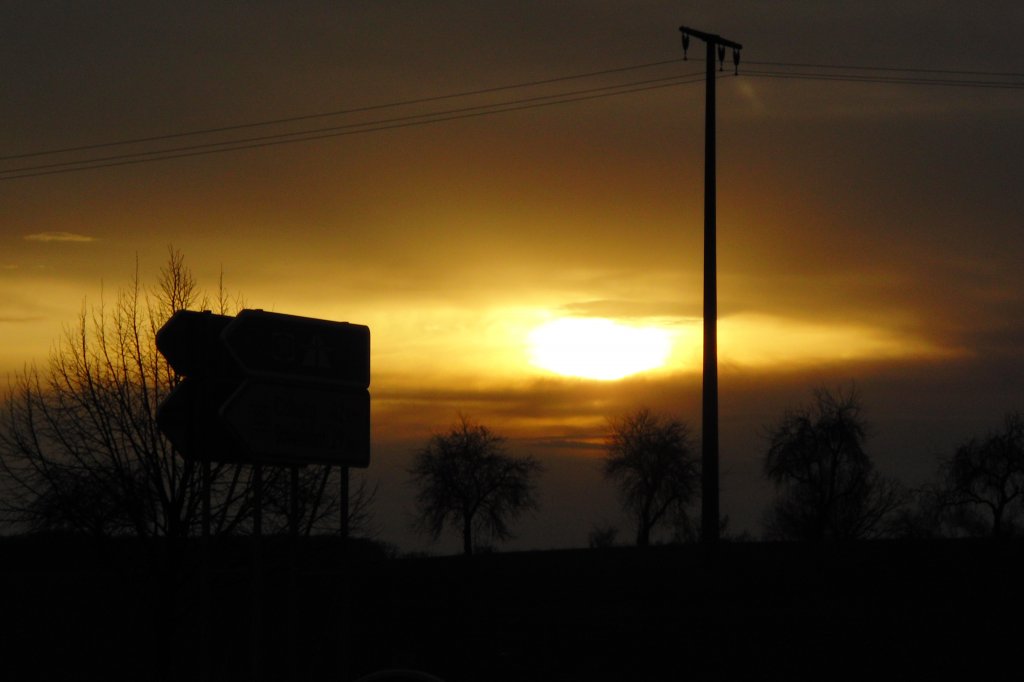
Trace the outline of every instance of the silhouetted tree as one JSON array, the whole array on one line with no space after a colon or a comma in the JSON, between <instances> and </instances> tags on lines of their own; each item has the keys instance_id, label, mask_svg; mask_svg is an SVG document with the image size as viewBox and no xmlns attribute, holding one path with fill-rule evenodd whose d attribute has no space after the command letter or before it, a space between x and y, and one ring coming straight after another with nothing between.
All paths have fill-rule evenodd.
<instances>
[{"instance_id":1,"label":"silhouetted tree","mask_svg":"<svg viewBox=\"0 0 1024 682\"><path fill-rule=\"evenodd\" d=\"M991 433L983 439L974 438L959 446L951 457L940 464L941 484L934 493L934 499L941 512L941 524L951 526L954 533L965 533L969 535L999 537L1017 534L1022 530L1024 518L1024 417L1018 412L1006 414L1002 431Z\"/></svg>"},{"instance_id":2,"label":"silhouetted tree","mask_svg":"<svg viewBox=\"0 0 1024 682\"><path fill-rule=\"evenodd\" d=\"M661 524L671 523L678 527L689 526L688 509L696 497L700 484L700 469L687 426L681 421L654 414L645 408L612 422L607 442L608 453L603 466L604 475L617 486L623 506L635 518L637 526L636 544L640 546L649 545L652 531Z\"/></svg>"},{"instance_id":3,"label":"silhouetted tree","mask_svg":"<svg viewBox=\"0 0 1024 682\"><path fill-rule=\"evenodd\" d=\"M317 465L299 468L299 484L296 515L298 532L302 535L333 533L338 531L340 519L339 468L325 465ZM264 532L271 534L290 532L290 481L287 469L279 467L264 467L264 477L270 476L264 485ZM348 530L349 537L373 538L378 534L373 521L373 506L379 487L375 484L371 485L366 476L356 471L350 471Z\"/></svg>"},{"instance_id":4,"label":"silhouetted tree","mask_svg":"<svg viewBox=\"0 0 1024 682\"><path fill-rule=\"evenodd\" d=\"M542 470L541 463L529 456L515 457L506 454L504 438L460 415L459 421L447 433L432 436L426 445L417 452L409 472L417 489L416 528L427 533L435 540L440 537L446 525L456 528L462 535L464 554L473 554L475 537L486 536L502 541L511 537L510 523L527 510L537 508L536 481Z\"/></svg>"},{"instance_id":5,"label":"silhouetted tree","mask_svg":"<svg viewBox=\"0 0 1024 682\"><path fill-rule=\"evenodd\" d=\"M887 521L905 504L906 494L899 484L879 475L864 448L866 426L858 394L851 388L848 392L817 389L813 404L785 412L781 420L768 428L769 446L764 458L764 475L776 485L777 497L769 512L767 523L768 534L773 538L817 541L867 538L885 534Z\"/></svg>"},{"instance_id":6,"label":"silhouetted tree","mask_svg":"<svg viewBox=\"0 0 1024 682\"><path fill-rule=\"evenodd\" d=\"M591 530L588 536L588 546L592 549L601 549L615 546L618 534L618 528L609 524L595 525Z\"/></svg>"},{"instance_id":7,"label":"silhouetted tree","mask_svg":"<svg viewBox=\"0 0 1024 682\"><path fill-rule=\"evenodd\" d=\"M0 415L0 512L5 520L27 530L72 530L96 535L131 534L141 537L183 538L199 527L201 504L201 464L177 456L158 428L154 417L159 404L179 380L155 348L155 332L178 309L210 307L180 253L172 249L154 290L142 286L137 270L128 287L118 292L111 307L104 302L82 311L76 323L65 330L44 368L32 366L13 378ZM231 533L250 522L252 467L216 463L212 469L212 532ZM329 485L324 467L306 467L301 473L303 529L321 526L324 516L337 508L337 486ZM288 526L280 514L287 513L287 471L268 467L263 477L268 533ZM352 487L355 506L368 504L373 495L363 480ZM223 314L230 302L221 285L214 304Z\"/></svg>"}]
</instances>

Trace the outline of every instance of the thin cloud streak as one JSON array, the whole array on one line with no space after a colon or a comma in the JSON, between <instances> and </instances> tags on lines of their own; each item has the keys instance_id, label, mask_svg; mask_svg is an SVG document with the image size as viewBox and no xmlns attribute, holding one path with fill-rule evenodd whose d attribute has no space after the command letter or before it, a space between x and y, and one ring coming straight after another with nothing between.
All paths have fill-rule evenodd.
<instances>
[{"instance_id":1,"label":"thin cloud streak","mask_svg":"<svg viewBox=\"0 0 1024 682\"><path fill-rule=\"evenodd\" d=\"M56 231L52 232L44 232L25 235L23 239L27 241L50 242L78 242L83 243L96 241L96 238L90 236L64 231Z\"/></svg>"},{"instance_id":2,"label":"thin cloud streak","mask_svg":"<svg viewBox=\"0 0 1024 682\"><path fill-rule=\"evenodd\" d=\"M0 316L0 323L13 324L29 323L44 320L45 318L41 316Z\"/></svg>"}]
</instances>

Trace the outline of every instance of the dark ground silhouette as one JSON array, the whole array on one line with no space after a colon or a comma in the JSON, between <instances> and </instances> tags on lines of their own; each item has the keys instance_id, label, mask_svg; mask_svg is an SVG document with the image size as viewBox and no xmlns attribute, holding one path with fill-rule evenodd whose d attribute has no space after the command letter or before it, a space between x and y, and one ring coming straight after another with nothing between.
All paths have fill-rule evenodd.
<instances>
[{"instance_id":1,"label":"dark ground silhouette","mask_svg":"<svg viewBox=\"0 0 1024 682\"><path fill-rule=\"evenodd\" d=\"M712 559L698 546L574 550L433 558L389 558L374 545L354 543L348 573L338 573L339 543L314 537L298 547L295 609L290 613L287 539L266 538L258 665L264 680L288 679L290 648L296 680L342 679L343 664L350 679L385 667L425 670L446 681L718 679L748 673L807 679L965 671L975 680L1006 662L1016 663L1016 629L999 621L1019 616L1023 593L1024 546L1015 542L948 541L878 541L828 547L773 543L725 543ZM0 540L0 578L3 582L0 669L8 680L194 680L200 670L198 545L184 547L176 564L130 540L101 544L77 538L24 538ZM213 557L212 680L253 680L253 607L249 539L218 545Z\"/></svg>"}]
</instances>

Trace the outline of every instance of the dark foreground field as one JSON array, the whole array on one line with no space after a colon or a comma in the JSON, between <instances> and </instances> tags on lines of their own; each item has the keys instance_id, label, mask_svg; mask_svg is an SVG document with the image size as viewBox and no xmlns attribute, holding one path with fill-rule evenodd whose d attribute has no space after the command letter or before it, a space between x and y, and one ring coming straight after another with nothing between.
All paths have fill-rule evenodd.
<instances>
[{"instance_id":1,"label":"dark foreground field","mask_svg":"<svg viewBox=\"0 0 1024 682\"><path fill-rule=\"evenodd\" d=\"M200 547L144 547L128 542L102 545L75 539L0 538L0 680L200 680L206 666L211 680L343 680L383 668L412 668L431 672L447 682L502 680L664 680L723 679L751 675L806 679L893 678L918 679L937 672L966 674L980 680L1007 664L1020 670L1024 597L1024 547L1014 543L951 542L884 542L820 548L762 543L723 544L714 556L695 546L496 554L475 557L392 559L366 544L352 545L346 569L342 570L340 544L324 539L306 542L294 554L294 574L287 541L264 541L261 579L254 581L251 543L215 547L211 557L208 644L204 645Z\"/></svg>"}]
</instances>

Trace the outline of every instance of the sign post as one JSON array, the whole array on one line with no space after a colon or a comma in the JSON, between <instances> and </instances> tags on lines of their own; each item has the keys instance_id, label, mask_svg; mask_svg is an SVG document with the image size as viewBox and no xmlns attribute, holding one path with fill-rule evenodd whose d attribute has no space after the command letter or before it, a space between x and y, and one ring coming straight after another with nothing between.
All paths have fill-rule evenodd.
<instances>
[{"instance_id":1,"label":"sign post","mask_svg":"<svg viewBox=\"0 0 1024 682\"><path fill-rule=\"evenodd\" d=\"M296 672L297 641L294 629L297 570L295 553L298 533L298 467L308 464L338 465L341 472L341 540L344 548L348 533L348 467L368 467L370 458L370 334L367 326L246 309L234 317L184 310L176 312L157 333L156 345L174 371L183 377L157 409L157 424L181 456L200 461L203 477L202 569L201 586L202 679L209 679L211 618L209 568L210 502L210 462L217 461L254 465L252 649L252 678L259 680L262 573L261 545L263 464L287 466L290 474L289 526L288 635L289 671L293 680Z\"/></svg>"}]
</instances>

